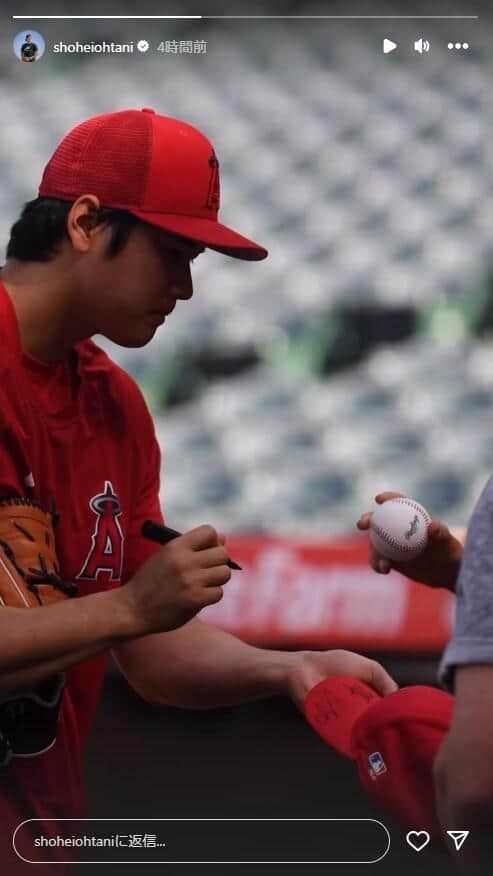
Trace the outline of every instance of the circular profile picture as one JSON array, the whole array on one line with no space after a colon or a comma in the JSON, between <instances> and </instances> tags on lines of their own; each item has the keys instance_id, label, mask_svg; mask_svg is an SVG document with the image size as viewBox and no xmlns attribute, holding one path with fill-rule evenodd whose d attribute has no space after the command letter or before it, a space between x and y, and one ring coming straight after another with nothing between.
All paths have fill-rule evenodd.
<instances>
[{"instance_id":1,"label":"circular profile picture","mask_svg":"<svg viewBox=\"0 0 493 876\"><path fill-rule=\"evenodd\" d=\"M43 55L45 51L45 42L40 33L33 30L26 30L17 33L13 41L13 50L15 55L21 62L28 63L33 63L39 60Z\"/></svg>"}]
</instances>

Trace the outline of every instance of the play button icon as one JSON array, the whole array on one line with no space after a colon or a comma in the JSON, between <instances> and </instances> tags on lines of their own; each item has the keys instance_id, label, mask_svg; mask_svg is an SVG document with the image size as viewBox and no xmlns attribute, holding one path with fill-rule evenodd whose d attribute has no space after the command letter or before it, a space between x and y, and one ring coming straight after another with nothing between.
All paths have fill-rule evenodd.
<instances>
[{"instance_id":1,"label":"play button icon","mask_svg":"<svg viewBox=\"0 0 493 876\"><path fill-rule=\"evenodd\" d=\"M383 54L387 54L394 51L397 47L397 44L391 40L387 38L386 37L383 41Z\"/></svg>"}]
</instances>

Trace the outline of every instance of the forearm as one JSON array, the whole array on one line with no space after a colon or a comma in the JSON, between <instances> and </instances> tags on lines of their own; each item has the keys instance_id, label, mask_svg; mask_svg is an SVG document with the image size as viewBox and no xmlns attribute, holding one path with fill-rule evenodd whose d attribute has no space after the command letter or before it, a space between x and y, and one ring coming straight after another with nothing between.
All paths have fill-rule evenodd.
<instances>
[{"instance_id":1,"label":"forearm","mask_svg":"<svg viewBox=\"0 0 493 876\"><path fill-rule=\"evenodd\" d=\"M0 698L37 683L54 673L63 671L114 646L129 634L122 602L117 589L76 599L71 599L49 606L32 609L0 608Z\"/></svg>"},{"instance_id":2,"label":"forearm","mask_svg":"<svg viewBox=\"0 0 493 876\"><path fill-rule=\"evenodd\" d=\"M491 871L491 863L493 852L493 840L491 836L492 813L484 810L478 813L474 806L461 800L456 801L449 797L437 794L437 805L443 830L444 837L451 856L455 858L457 854L453 842L445 836L447 830L452 829L469 830L470 832L457 861L460 871L465 876L483 876Z\"/></svg>"},{"instance_id":3,"label":"forearm","mask_svg":"<svg viewBox=\"0 0 493 876\"><path fill-rule=\"evenodd\" d=\"M450 574L448 580L449 581L447 589L451 592L455 594L463 556L463 550L462 551L458 551L454 559L452 559ZM457 527L450 530L452 534L462 548L463 549L466 541L467 531L466 527Z\"/></svg>"},{"instance_id":4,"label":"forearm","mask_svg":"<svg viewBox=\"0 0 493 876\"><path fill-rule=\"evenodd\" d=\"M458 783L449 785L450 772L447 776L439 772L435 776L437 808L444 835L452 857L456 854L454 845L445 835L448 829L468 829L470 832L466 842L461 850L460 861L460 871L468 876L482 876L490 871L493 852L493 839L491 835L491 826L493 822L493 808L492 801L485 798L484 788L479 787L480 782L475 786L470 786L463 776L459 776Z\"/></svg>"},{"instance_id":5,"label":"forearm","mask_svg":"<svg viewBox=\"0 0 493 876\"><path fill-rule=\"evenodd\" d=\"M455 594L457 588L457 584L463 558L464 549L463 546L466 533L465 530L450 530L455 540L450 549L450 555L447 563L444 564L444 574L442 586L446 589Z\"/></svg>"},{"instance_id":6,"label":"forearm","mask_svg":"<svg viewBox=\"0 0 493 876\"><path fill-rule=\"evenodd\" d=\"M470 835L460 853L461 863L469 876L481 876L490 871L493 848L491 829L493 822L493 741L491 731L493 716L493 704L489 693L492 689L493 665L459 666L455 673L455 703L453 721L448 735L438 754L434 768L436 794L438 813L444 832L449 829L470 829Z\"/></svg>"},{"instance_id":7,"label":"forearm","mask_svg":"<svg viewBox=\"0 0 493 876\"><path fill-rule=\"evenodd\" d=\"M213 626L194 619L179 629L147 637L119 647L114 656L122 671L141 696L154 703L197 709L230 706L275 695L289 694L288 677L297 655L293 653L263 649L252 646ZM137 661L140 667L138 680L131 670Z\"/></svg>"},{"instance_id":8,"label":"forearm","mask_svg":"<svg viewBox=\"0 0 493 876\"><path fill-rule=\"evenodd\" d=\"M34 686L44 681L50 676L66 670L95 656L94 652L92 647L86 647L66 655L42 662L38 665L24 669L8 672L0 677L0 701L5 697L17 695L27 690L32 690Z\"/></svg>"},{"instance_id":9,"label":"forearm","mask_svg":"<svg viewBox=\"0 0 493 876\"><path fill-rule=\"evenodd\" d=\"M455 595L457 592L457 584L460 571L460 560L452 560L444 575L443 584L443 588Z\"/></svg>"}]
</instances>

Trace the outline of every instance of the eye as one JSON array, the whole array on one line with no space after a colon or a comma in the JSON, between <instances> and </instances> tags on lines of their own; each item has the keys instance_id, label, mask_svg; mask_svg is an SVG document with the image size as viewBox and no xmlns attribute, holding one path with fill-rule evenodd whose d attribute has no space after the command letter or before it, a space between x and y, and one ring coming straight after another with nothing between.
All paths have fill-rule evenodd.
<instances>
[{"instance_id":1,"label":"eye","mask_svg":"<svg viewBox=\"0 0 493 876\"><path fill-rule=\"evenodd\" d=\"M165 251L166 253L166 257L173 262L178 263L176 262L190 263L194 262L197 257L200 253L195 252L189 253L189 251L175 247L167 247Z\"/></svg>"},{"instance_id":2,"label":"eye","mask_svg":"<svg viewBox=\"0 0 493 876\"><path fill-rule=\"evenodd\" d=\"M196 254L192 256L185 251L178 249L173 248L168 251L171 257L174 261L193 262L197 256Z\"/></svg>"}]
</instances>

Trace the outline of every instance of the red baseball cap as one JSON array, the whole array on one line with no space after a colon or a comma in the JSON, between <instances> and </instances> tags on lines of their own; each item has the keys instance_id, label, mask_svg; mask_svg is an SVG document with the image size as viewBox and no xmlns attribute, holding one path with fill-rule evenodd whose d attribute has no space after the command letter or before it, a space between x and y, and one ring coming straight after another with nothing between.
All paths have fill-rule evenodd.
<instances>
[{"instance_id":1,"label":"red baseball cap","mask_svg":"<svg viewBox=\"0 0 493 876\"><path fill-rule=\"evenodd\" d=\"M84 121L69 132L61 142L45 168L38 195L71 201L85 194L97 195L102 206L123 209L149 224L194 241L226 255L245 260L261 260L267 256L267 249L218 222L220 199L219 164L212 144L200 131L183 121L158 114L152 108L126 110L100 115Z\"/></svg>"},{"instance_id":2,"label":"red baseball cap","mask_svg":"<svg viewBox=\"0 0 493 876\"><path fill-rule=\"evenodd\" d=\"M434 760L451 724L454 700L451 695L431 687L417 686L404 688L383 698L357 678L331 677L319 683L308 693L304 708L307 720L325 741L342 753L356 761L361 782L374 801L397 821L407 827L426 830L433 836L441 837L441 829L436 811L433 772Z\"/></svg>"}]
</instances>

